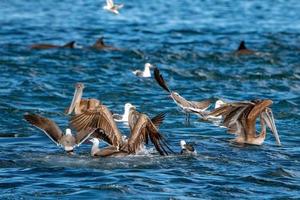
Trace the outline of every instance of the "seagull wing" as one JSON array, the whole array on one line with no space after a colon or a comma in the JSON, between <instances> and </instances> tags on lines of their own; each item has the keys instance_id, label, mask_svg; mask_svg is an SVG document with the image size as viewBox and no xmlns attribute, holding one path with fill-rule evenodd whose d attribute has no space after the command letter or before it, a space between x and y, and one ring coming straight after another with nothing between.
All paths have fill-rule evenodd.
<instances>
[{"instance_id":1,"label":"seagull wing","mask_svg":"<svg viewBox=\"0 0 300 200\"><path fill-rule=\"evenodd\" d=\"M24 116L25 120L31 124L44 132L55 144L59 145L59 141L63 134L61 130L54 121L36 114L25 114Z\"/></svg>"}]
</instances>

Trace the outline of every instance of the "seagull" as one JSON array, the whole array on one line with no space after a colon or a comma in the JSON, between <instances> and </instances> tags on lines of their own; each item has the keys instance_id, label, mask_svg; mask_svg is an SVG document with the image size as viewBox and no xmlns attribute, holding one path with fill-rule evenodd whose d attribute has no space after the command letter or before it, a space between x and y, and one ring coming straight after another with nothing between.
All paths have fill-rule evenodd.
<instances>
[{"instance_id":1,"label":"seagull","mask_svg":"<svg viewBox=\"0 0 300 200\"><path fill-rule=\"evenodd\" d=\"M117 15L119 14L118 8L119 9L120 9L125 5L123 4L118 4L120 5L114 4L113 0L106 0L106 4L107 5L103 6L103 9L111 12Z\"/></svg>"},{"instance_id":2,"label":"seagull","mask_svg":"<svg viewBox=\"0 0 300 200\"><path fill-rule=\"evenodd\" d=\"M197 151L196 151L191 143L187 143L183 140L180 141L181 150L182 148L181 153L183 155L196 155L197 153Z\"/></svg>"},{"instance_id":3,"label":"seagull","mask_svg":"<svg viewBox=\"0 0 300 200\"><path fill-rule=\"evenodd\" d=\"M188 122L190 117L190 113L192 113L202 116L200 117L204 117L206 113L205 112L209 107L211 103L211 99L210 101L209 99L198 102L194 101L189 101L184 98L177 93L178 92L171 91L168 87L161 74L158 68L155 68L154 71L154 75L155 79L162 88L170 94L170 96L173 100L183 111L186 115L186 121Z\"/></svg>"},{"instance_id":4,"label":"seagull","mask_svg":"<svg viewBox=\"0 0 300 200\"><path fill-rule=\"evenodd\" d=\"M122 115L117 114L113 114L113 117L116 122L128 122L128 118L129 112L131 108L135 108L135 106L134 106L130 103L126 103L124 107L124 114Z\"/></svg>"},{"instance_id":5,"label":"seagull","mask_svg":"<svg viewBox=\"0 0 300 200\"><path fill-rule=\"evenodd\" d=\"M36 114L25 114L24 116L25 120L34 126L41 130L58 146L64 148L64 150L68 153L73 153L75 147L77 147L81 145L90 135L94 133L95 129L93 128L88 128L80 132L79 132L74 136L72 135L71 130L72 129L67 128L64 135L62 131L55 122L49 119Z\"/></svg>"},{"instance_id":6,"label":"seagull","mask_svg":"<svg viewBox=\"0 0 300 200\"><path fill-rule=\"evenodd\" d=\"M232 133L236 135L236 137L233 141L237 143L244 144L258 145L262 145L265 139L266 135L266 126L268 126L272 132L278 145L281 146L281 144L275 123L272 111L269 107L273 102L268 99L264 100L257 100L238 102L231 103L227 103L218 108L211 111L209 115L216 116L222 116L222 125L226 127L228 133ZM256 126L256 122L257 118L260 118L261 131L257 136Z\"/></svg>"},{"instance_id":7,"label":"seagull","mask_svg":"<svg viewBox=\"0 0 300 200\"><path fill-rule=\"evenodd\" d=\"M213 121L218 121L222 119L222 116L215 116L209 115L209 112L206 112L203 117L204 120ZM227 103L222 100L220 99L215 102L215 106L214 109L216 109L226 104Z\"/></svg>"},{"instance_id":8,"label":"seagull","mask_svg":"<svg viewBox=\"0 0 300 200\"><path fill-rule=\"evenodd\" d=\"M236 55L252 55L256 53L256 52L247 48L245 44L245 41L241 41L239 46L237 50L235 52Z\"/></svg>"},{"instance_id":9,"label":"seagull","mask_svg":"<svg viewBox=\"0 0 300 200\"><path fill-rule=\"evenodd\" d=\"M148 63L146 63L144 67L144 71L138 70L133 71L132 73L137 76L140 77L148 78L152 76L151 75L150 69L154 67L152 64Z\"/></svg>"}]
</instances>

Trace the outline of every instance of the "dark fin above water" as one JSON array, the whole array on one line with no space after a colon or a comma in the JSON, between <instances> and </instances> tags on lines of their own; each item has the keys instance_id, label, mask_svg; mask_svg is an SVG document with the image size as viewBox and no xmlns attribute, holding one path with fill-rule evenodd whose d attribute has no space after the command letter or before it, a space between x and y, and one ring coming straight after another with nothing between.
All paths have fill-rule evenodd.
<instances>
[{"instance_id":1,"label":"dark fin above water","mask_svg":"<svg viewBox=\"0 0 300 200\"><path fill-rule=\"evenodd\" d=\"M75 41L70 41L72 42L66 43L66 44L61 47L63 48L75 48Z\"/></svg>"},{"instance_id":2,"label":"dark fin above water","mask_svg":"<svg viewBox=\"0 0 300 200\"><path fill-rule=\"evenodd\" d=\"M245 41L241 41L239 46L237 50L239 51L240 50L246 50L247 48L245 45Z\"/></svg>"}]
</instances>

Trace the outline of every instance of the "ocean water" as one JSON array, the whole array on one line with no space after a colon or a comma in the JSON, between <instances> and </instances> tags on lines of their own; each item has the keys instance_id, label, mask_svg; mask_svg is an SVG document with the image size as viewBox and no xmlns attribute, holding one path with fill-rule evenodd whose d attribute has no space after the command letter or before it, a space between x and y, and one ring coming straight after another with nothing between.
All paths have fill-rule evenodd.
<instances>
[{"instance_id":1,"label":"ocean water","mask_svg":"<svg viewBox=\"0 0 300 200\"><path fill-rule=\"evenodd\" d=\"M173 0L169 1L157 0L146 1L142 0L124 1L125 5L118 17L103 10L104 1L84 0L75 1L67 0L0 0L0 7L0 195L0 199L251 199L300 199L300 116L299 112L300 106L300 2L296 0L250 0L242 1L220 0L215 1ZM160 158L149 145L144 154L122 158L91 158L89 154L91 145L85 143L76 150L76 155L69 156L59 149L40 131L31 126L23 120L23 114L30 112L37 113L55 120L63 130L68 126L68 118L62 113L71 101L75 82L83 82L86 86L83 96L98 98L114 112L123 112L123 106L127 101L137 106L139 110L152 116L164 111L168 114L160 130L176 153L180 151L179 140L194 141L198 156L171 155ZM276 145L274 139L269 133L263 146L250 146L240 147L229 142L232 137L225 130L212 124L199 121L196 116L192 116L190 126L185 125L185 117L152 78L144 79L135 77L131 71L142 68L147 61L158 66L172 90L191 100L199 100L207 98L232 101L268 98L274 100L272 107L282 144L281 148ZM77 49L30 50L29 46L36 43L62 44L76 40ZM108 44L123 49L120 51L97 51L85 48L91 45L102 35ZM248 47L261 53L257 56L238 57L232 54L241 40L245 40ZM128 134L128 128L123 124L119 124L122 132Z\"/></svg>"}]
</instances>

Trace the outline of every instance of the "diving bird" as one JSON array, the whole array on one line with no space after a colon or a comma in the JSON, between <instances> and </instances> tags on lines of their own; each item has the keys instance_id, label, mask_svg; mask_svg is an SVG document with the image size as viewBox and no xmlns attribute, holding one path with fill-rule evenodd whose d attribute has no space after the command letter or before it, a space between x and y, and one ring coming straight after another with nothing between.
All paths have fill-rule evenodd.
<instances>
[{"instance_id":1,"label":"diving bird","mask_svg":"<svg viewBox=\"0 0 300 200\"><path fill-rule=\"evenodd\" d=\"M74 136L71 132L71 129L67 128L64 135L62 131L55 122L49 119L36 114L25 114L24 116L25 120L31 124L44 132L57 146L61 147L68 153L72 153L74 150L74 148L79 146L92 134L93 134L96 129L94 128L88 128L79 132Z\"/></svg>"},{"instance_id":2,"label":"diving bird","mask_svg":"<svg viewBox=\"0 0 300 200\"><path fill-rule=\"evenodd\" d=\"M191 143L186 143L186 141L185 140L181 140L180 142L181 150L181 154L184 155L196 155L197 153L197 152Z\"/></svg>"},{"instance_id":3,"label":"diving bird","mask_svg":"<svg viewBox=\"0 0 300 200\"><path fill-rule=\"evenodd\" d=\"M269 127L275 138L278 145L282 145L281 144L275 123L272 111L269 107L273 102L267 99L268 100L258 100L238 102L231 103L227 103L218 108L213 110L209 115L216 116L222 116L222 125L227 127L227 133L232 133L236 135L234 142L243 144L262 145L265 139L266 135L266 126ZM260 118L261 132L257 135L256 124L257 118Z\"/></svg>"},{"instance_id":4,"label":"diving bird","mask_svg":"<svg viewBox=\"0 0 300 200\"><path fill-rule=\"evenodd\" d=\"M251 55L256 53L256 52L247 48L245 44L245 41L241 41L239 46L238 48L235 52L236 55Z\"/></svg>"},{"instance_id":5,"label":"diving bird","mask_svg":"<svg viewBox=\"0 0 300 200\"><path fill-rule=\"evenodd\" d=\"M35 44L30 47L32 49L41 50L48 49L63 48L68 48L72 49L75 48L75 41L70 41L72 42L69 42L63 45L56 45L43 43L39 44Z\"/></svg>"},{"instance_id":6,"label":"diving bird","mask_svg":"<svg viewBox=\"0 0 300 200\"><path fill-rule=\"evenodd\" d=\"M120 5L114 4L113 0L106 0L106 4L107 5L103 6L103 9L118 15L119 13L119 11L118 10L122 8L124 5L125 4L118 4Z\"/></svg>"},{"instance_id":7,"label":"diving bird","mask_svg":"<svg viewBox=\"0 0 300 200\"><path fill-rule=\"evenodd\" d=\"M117 48L109 45L105 44L104 39L104 37L101 37L97 39L95 43L91 46L89 47L96 50L121 50Z\"/></svg>"},{"instance_id":8,"label":"diving bird","mask_svg":"<svg viewBox=\"0 0 300 200\"><path fill-rule=\"evenodd\" d=\"M178 92L171 91L168 87L161 74L158 68L155 68L154 71L154 75L155 79L160 86L166 91L170 94L170 96L173 100L183 111L186 115L186 121L188 122L190 117L190 113L193 113L201 116L201 117L205 116L206 113L205 112L209 107L211 103L211 100L204 100L199 102L195 101L189 101L184 98L177 93Z\"/></svg>"},{"instance_id":9,"label":"diving bird","mask_svg":"<svg viewBox=\"0 0 300 200\"><path fill-rule=\"evenodd\" d=\"M128 122L128 117L130 109L133 107L136 108L130 103L126 103L124 107L124 114L121 115L117 114L113 114L113 117L116 122Z\"/></svg>"},{"instance_id":10,"label":"diving bird","mask_svg":"<svg viewBox=\"0 0 300 200\"><path fill-rule=\"evenodd\" d=\"M143 71L139 70L136 70L132 72L133 74L139 77L142 77L147 78L151 77L151 73L150 69L154 67L152 64L148 63L146 63L144 67L144 70Z\"/></svg>"}]
</instances>

